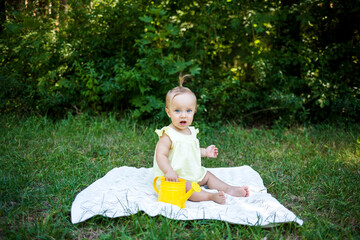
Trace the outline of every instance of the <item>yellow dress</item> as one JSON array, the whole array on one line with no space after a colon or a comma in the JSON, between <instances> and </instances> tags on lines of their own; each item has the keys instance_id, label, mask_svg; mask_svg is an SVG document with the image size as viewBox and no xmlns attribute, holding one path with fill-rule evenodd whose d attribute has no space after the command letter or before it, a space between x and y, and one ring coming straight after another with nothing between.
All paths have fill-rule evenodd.
<instances>
[{"instance_id":1,"label":"yellow dress","mask_svg":"<svg viewBox=\"0 0 360 240\"><path fill-rule=\"evenodd\" d=\"M172 142L168 158L173 169L177 173L179 177L191 182L200 182L204 177L206 173L206 169L201 166L201 154L200 150L199 141L196 136L199 131L193 127L189 127L192 135L185 135L176 131L176 130L168 126L163 128L160 130L154 130L160 138L165 132ZM164 174L158 166L156 159L156 149L155 151L153 165L154 177L159 176L164 176Z\"/></svg>"}]
</instances>

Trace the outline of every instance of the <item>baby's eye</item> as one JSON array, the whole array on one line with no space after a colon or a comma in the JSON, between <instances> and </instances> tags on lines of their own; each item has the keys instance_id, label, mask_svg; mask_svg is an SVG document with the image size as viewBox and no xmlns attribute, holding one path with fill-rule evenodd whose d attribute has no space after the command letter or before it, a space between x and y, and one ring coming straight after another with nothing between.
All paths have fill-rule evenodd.
<instances>
[{"instance_id":1,"label":"baby's eye","mask_svg":"<svg viewBox=\"0 0 360 240\"><path fill-rule=\"evenodd\" d=\"M186 111L189 113L193 111L190 109Z\"/></svg>"},{"instance_id":2,"label":"baby's eye","mask_svg":"<svg viewBox=\"0 0 360 240\"><path fill-rule=\"evenodd\" d=\"M175 110L176 113L179 113L181 111L179 110Z\"/></svg>"}]
</instances>

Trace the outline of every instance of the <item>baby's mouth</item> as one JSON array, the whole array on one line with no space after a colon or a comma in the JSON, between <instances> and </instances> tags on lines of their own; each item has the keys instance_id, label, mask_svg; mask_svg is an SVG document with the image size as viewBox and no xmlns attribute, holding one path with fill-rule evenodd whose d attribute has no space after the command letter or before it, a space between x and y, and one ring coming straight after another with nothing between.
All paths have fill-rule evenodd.
<instances>
[{"instance_id":1,"label":"baby's mouth","mask_svg":"<svg viewBox=\"0 0 360 240\"><path fill-rule=\"evenodd\" d=\"M186 121L180 121L180 125L186 125Z\"/></svg>"}]
</instances>

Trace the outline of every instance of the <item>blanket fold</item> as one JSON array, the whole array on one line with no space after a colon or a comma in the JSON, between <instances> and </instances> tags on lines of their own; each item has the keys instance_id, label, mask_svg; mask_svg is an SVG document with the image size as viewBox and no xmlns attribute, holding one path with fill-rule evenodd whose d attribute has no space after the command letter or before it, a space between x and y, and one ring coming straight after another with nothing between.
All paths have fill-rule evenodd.
<instances>
[{"instance_id":1,"label":"blanket fold","mask_svg":"<svg viewBox=\"0 0 360 240\"><path fill-rule=\"evenodd\" d=\"M259 174L249 166L245 166L230 168L208 168L209 171L228 184L237 186L248 185L250 192L250 196L246 198L237 198L226 194L226 204L221 205L211 201L197 202L186 201L186 208L182 209L176 206L170 204L157 201L157 195L152 186L153 177L152 168L137 168L124 166L110 170L105 176L99 179L83 190L78 194L73 202L71 209L71 220L73 224L82 222L94 216L99 215L112 218L131 215L136 213L142 211L151 216L162 215L171 219L181 220L212 219L224 221L235 224L249 225L252 226L259 225L265 227L270 227L280 223L293 222L302 225L303 221L286 208L268 193ZM213 190L204 189L208 192Z\"/></svg>"}]
</instances>

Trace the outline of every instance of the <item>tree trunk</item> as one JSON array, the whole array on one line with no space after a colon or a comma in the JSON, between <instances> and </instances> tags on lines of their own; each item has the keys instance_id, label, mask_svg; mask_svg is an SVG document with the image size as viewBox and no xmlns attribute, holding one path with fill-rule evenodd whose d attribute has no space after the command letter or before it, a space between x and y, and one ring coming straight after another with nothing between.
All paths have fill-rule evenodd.
<instances>
[{"instance_id":1,"label":"tree trunk","mask_svg":"<svg viewBox=\"0 0 360 240\"><path fill-rule=\"evenodd\" d=\"M5 0L0 0L0 33L2 33L4 28L5 20L6 22L6 13L5 4Z\"/></svg>"}]
</instances>

